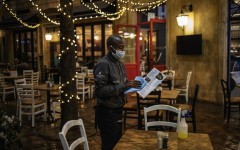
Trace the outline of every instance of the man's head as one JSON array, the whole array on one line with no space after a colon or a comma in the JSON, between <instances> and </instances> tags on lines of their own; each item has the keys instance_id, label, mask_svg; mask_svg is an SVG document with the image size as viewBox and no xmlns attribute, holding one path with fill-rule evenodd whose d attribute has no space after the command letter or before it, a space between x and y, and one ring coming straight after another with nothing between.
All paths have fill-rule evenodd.
<instances>
[{"instance_id":1,"label":"man's head","mask_svg":"<svg viewBox=\"0 0 240 150\"><path fill-rule=\"evenodd\" d=\"M109 36L107 40L107 46L109 53L110 51L112 55L117 59L123 58L125 54L124 45L124 43L122 37L118 35L114 34L113 34Z\"/></svg>"}]
</instances>

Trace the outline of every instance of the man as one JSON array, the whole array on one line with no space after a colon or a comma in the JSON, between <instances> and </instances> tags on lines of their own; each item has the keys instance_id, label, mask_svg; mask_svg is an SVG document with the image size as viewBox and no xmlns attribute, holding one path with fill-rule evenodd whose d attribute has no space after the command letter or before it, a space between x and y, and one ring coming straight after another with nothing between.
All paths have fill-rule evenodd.
<instances>
[{"instance_id":1,"label":"man","mask_svg":"<svg viewBox=\"0 0 240 150\"><path fill-rule=\"evenodd\" d=\"M99 128L102 142L102 150L112 150L122 135L122 112L125 101L124 91L132 87L136 88L140 86L140 82L135 80L127 81L126 71L123 63L119 59L124 57L125 53L123 39L118 35L110 35L107 40L107 47L109 52L106 56L99 60L99 62L95 65L94 70L95 89L95 93L97 101L96 112L96 118L97 124Z\"/></svg>"}]
</instances>

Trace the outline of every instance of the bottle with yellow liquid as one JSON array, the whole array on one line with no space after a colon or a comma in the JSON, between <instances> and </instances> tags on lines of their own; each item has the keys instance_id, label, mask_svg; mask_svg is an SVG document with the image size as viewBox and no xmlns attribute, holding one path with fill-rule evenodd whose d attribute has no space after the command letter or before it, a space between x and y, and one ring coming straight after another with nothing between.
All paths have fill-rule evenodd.
<instances>
[{"instance_id":1,"label":"bottle with yellow liquid","mask_svg":"<svg viewBox=\"0 0 240 150\"><path fill-rule=\"evenodd\" d=\"M185 119L185 115L183 113L181 119L181 120L178 126L178 138L182 139L186 139L188 136L188 126Z\"/></svg>"}]
</instances>

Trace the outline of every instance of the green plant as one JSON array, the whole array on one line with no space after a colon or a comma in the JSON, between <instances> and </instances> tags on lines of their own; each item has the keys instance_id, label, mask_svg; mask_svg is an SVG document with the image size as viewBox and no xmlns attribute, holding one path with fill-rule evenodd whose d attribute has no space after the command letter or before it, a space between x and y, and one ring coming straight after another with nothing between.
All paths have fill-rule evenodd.
<instances>
[{"instance_id":1,"label":"green plant","mask_svg":"<svg viewBox=\"0 0 240 150\"><path fill-rule=\"evenodd\" d=\"M12 115L9 115L5 112L0 111L0 141L7 145L14 143L18 144L19 142L20 144L20 134L21 128L20 128L18 119Z\"/></svg>"}]
</instances>

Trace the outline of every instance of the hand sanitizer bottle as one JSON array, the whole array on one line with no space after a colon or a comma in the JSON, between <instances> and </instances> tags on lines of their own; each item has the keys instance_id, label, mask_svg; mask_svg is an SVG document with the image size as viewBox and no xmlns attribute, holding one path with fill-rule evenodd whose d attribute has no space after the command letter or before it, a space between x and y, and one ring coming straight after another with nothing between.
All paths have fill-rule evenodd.
<instances>
[{"instance_id":1,"label":"hand sanitizer bottle","mask_svg":"<svg viewBox=\"0 0 240 150\"><path fill-rule=\"evenodd\" d=\"M178 138L182 139L186 139L188 136L188 126L185 119L185 114L186 113L182 112L181 120L178 126Z\"/></svg>"}]
</instances>

